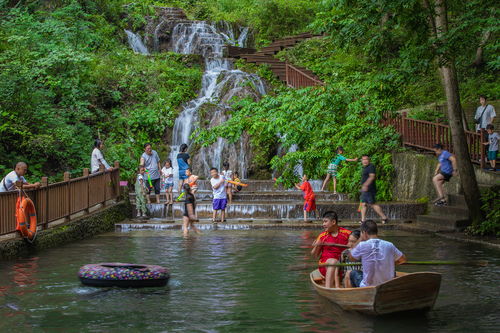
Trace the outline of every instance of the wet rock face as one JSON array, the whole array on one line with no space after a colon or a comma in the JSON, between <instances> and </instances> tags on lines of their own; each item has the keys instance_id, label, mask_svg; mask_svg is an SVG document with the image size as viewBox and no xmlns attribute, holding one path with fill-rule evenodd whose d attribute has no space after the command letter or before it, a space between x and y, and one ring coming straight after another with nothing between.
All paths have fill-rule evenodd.
<instances>
[{"instance_id":1,"label":"wet rock face","mask_svg":"<svg viewBox=\"0 0 500 333\"><path fill-rule=\"evenodd\" d=\"M146 17L145 35L144 39L145 43L149 50L153 50L155 52L167 51L171 49L171 32L175 25L183 21L187 21L187 17L182 9L178 8L164 7L155 7L155 16Z\"/></svg>"}]
</instances>

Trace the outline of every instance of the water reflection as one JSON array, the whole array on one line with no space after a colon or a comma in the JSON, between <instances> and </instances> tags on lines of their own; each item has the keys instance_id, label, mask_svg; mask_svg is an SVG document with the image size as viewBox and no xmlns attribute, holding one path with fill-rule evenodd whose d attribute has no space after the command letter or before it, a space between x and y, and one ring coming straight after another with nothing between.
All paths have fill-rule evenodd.
<instances>
[{"instance_id":1,"label":"water reflection","mask_svg":"<svg viewBox=\"0 0 500 333\"><path fill-rule=\"evenodd\" d=\"M2 296L0 331L9 331L15 327L17 331L79 331L110 332L122 330L147 332L172 331L235 332L422 332L492 332L498 329L499 292L498 288L499 260L498 252L488 249L429 236L387 231L383 237L393 242L413 260L435 259L452 260L489 260L489 267L446 266L426 267L405 266L404 271L431 270L443 273L441 290L435 309L427 314L418 313L373 317L343 311L337 306L316 294L309 282L309 269L291 272L288 267L314 262L309 255L310 244L318 232L286 230L206 230L201 234L182 238L180 230L166 231L132 231L128 233L111 233L42 253L37 257L0 263L0 291ZM143 289L90 288L80 285L76 276L79 267L87 263L104 261L135 262L164 265L170 269L172 276L168 287Z\"/></svg>"}]
</instances>

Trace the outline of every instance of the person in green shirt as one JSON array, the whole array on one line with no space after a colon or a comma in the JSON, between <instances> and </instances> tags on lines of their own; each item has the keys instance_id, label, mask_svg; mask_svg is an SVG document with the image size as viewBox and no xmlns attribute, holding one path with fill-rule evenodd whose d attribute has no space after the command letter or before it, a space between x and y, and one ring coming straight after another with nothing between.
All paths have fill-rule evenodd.
<instances>
[{"instance_id":1,"label":"person in green shirt","mask_svg":"<svg viewBox=\"0 0 500 333\"><path fill-rule=\"evenodd\" d=\"M342 161L354 162L358 161L358 158L353 159L349 159L343 156L344 152L344 151L343 147L339 146L336 151L337 155L336 156L328 166L327 175L322 185L321 191L324 191L324 189L328 184L330 180L330 178L333 178L334 190L334 194L337 194L336 190L337 180L336 181L338 167Z\"/></svg>"}]
</instances>

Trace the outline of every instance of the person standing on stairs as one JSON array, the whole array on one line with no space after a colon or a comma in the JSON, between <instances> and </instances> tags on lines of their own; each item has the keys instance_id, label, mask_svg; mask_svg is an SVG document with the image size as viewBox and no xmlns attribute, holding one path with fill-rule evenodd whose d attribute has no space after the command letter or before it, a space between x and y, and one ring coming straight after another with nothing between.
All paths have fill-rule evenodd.
<instances>
[{"instance_id":1,"label":"person standing on stairs","mask_svg":"<svg viewBox=\"0 0 500 333\"><path fill-rule=\"evenodd\" d=\"M482 144L489 146L488 147L488 159L490 162L491 169L490 167L489 171L496 171L496 162L498 151L498 143L500 139L500 137L498 133L494 131L494 127L491 123L486 128L486 129L488 136L488 141Z\"/></svg>"},{"instance_id":2,"label":"person standing on stairs","mask_svg":"<svg viewBox=\"0 0 500 333\"><path fill-rule=\"evenodd\" d=\"M179 187L178 192L181 193L182 191L183 185L188 177L186 173L187 169L190 167L191 159L190 161L190 156L187 152L188 148L187 144L183 143L180 147L179 152L176 158L177 158L178 167L179 183Z\"/></svg>"},{"instance_id":3,"label":"person standing on stairs","mask_svg":"<svg viewBox=\"0 0 500 333\"><path fill-rule=\"evenodd\" d=\"M156 203L159 204L160 202L160 196L161 184L160 175L161 165L159 156L157 152L152 149L152 145L149 143L144 144L144 152L141 156L140 161L140 165L144 165L147 179L146 184L150 193L154 189L156 197ZM151 203L149 194L147 198L148 203Z\"/></svg>"},{"instance_id":4,"label":"person standing on stairs","mask_svg":"<svg viewBox=\"0 0 500 333\"><path fill-rule=\"evenodd\" d=\"M227 181L233 181L233 174L232 170L229 169L229 163L224 161L223 165L223 169L221 173L222 177L226 180L225 188L228 199L228 204L231 205L232 203L232 184Z\"/></svg>"},{"instance_id":5,"label":"person standing on stairs","mask_svg":"<svg viewBox=\"0 0 500 333\"><path fill-rule=\"evenodd\" d=\"M332 160L328 167L327 174L327 175L322 185L321 191L324 191L325 187L329 184L330 177L333 178L334 192L335 195L337 193L336 190L338 172L338 168L341 162L344 161L353 162L357 162L358 158L353 159L349 159L343 156L344 152L344 151L343 147L339 146L336 151L337 155L336 155L334 160Z\"/></svg>"},{"instance_id":6,"label":"person standing on stairs","mask_svg":"<svg viewBox=\"0 0 500 333\"><path fill-rule=\"evenodd\" d=\"M226 182L225 178L219 174L217 168L213 168L210 170L211 176L210 182L213 190L213 215L212 222L216 223L217 214L220 210L221 218L221 222L225 222L225 211L227 204L227 195L225 186Z\"/></svg>"},{"instance_id":7,"label":"person standing on stairs","mask_svg":"<svg viewBox=\"0 0 500 333\"><path fill-rule=\"evenodd\" d=\"M487 99L485 95L480 95L479 99L480 105L477 109L474 117L476 124L476 130L479 132L486 131L486 127L490 124L493 124L494 119L496 116L495 110L493 106L487 103Z\"/></svg>"},{"instance_id":8,"label":"person standing on stairs","mask_svg":"<svg viewBox=\"0 0 500 333\"><path fill-rule=\"evenodd\" d=\"M382 208L377 204L375 199L376 197L376 169L374 165L370 163L370 157L367 155L362 155L362 162L363 168L361 178L361 185L362 183L360 200L361 202L361 223L365 222L366 218L366 213L369 206L371 206L374 210L381 218L384 225L389 221L387 217L382 210Z\"/></svg>"},{"instance_id":9,"label":"person standing on stairs","mask_svg":"<svg viewBox=\"0 0 500 333\"><path fill-rule=\"evenodd\" d=\"M434 149L436 156L438 156L438 162L433 179L432 180L436 190L438 197L432 202L436 205L446 205L447 203L444 190L444 183L449 181L451 177L457 174L457 167L456 158L452 154L445 150L444 150L442 145L438 143L439 144L435 144Z\"/></svg>"}]
</instances>

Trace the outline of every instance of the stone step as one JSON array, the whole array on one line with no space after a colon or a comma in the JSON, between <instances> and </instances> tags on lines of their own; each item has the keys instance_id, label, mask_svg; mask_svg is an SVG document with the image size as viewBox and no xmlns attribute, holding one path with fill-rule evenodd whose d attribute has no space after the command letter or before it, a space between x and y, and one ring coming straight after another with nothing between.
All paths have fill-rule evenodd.
<instances>
[{"instance_id":1,"label":"stone step","mask_svg":"<svg viewBox=\"0 0 500 333\"><path fill-rule=\"evenodd\" d=\"M433 225L440 227L452 229L457 230L461 230L469 224L469 218L459 218L450 216L432 215L417 215L417 223L425 223Z\"/></svg>"},{"instance_id":2,"label":"stone step","mask_svg":"<svg viewBox=\"0 0 500 333\"><path fill-rule=\"evenodd\" d=\"M467 207L467 205L465 199L463 195L449 194L448 195L448 203L450 206Z\"/></svg>"},{"instance_id":3,"label":"stone step","mask_svg":"<svg viewBox=\"0 0 500 333\"><path fill-rule=\"evenodd\" d=\"M446 216L468 219L470 217L469 215L469 211L467 207L459 206L441 206L431 205L430 211L433 215Z\"/></svg>"},{"instance_id":4,"label":"stone step","mask_svg":"<svg viewBox=\"0 0 500 333\"><path fill-rule=\"evenodd\" d=\"M235 202L228 206L226 210L228 218L238 218L253 219L257 218L280 219L296 219L303 218L303 202L289 202L285 203L281 202L252 203ZM413 203L381 203L382 208L389 219L415 219L418 214L422 214L425 210L425 205ZM336 211L340 219L351 220L358 220L361 214L357 211L359 204L355 202L318 202L317 207L320 214L330 210ZM148 204L147 206L151 217L161 218L172 217L172 209L174 218L182 217L184 207L183 203L176 203L172 205L158 204ZM201 201L196 204L196 211L199 218L210 218L212 215L212 202ZM372 219L380 219L371 208L367 213L367 218ZM134 209L134 217L135 215L135 205L133 205Z\"/></svg>"},{"instance_id":5,"label":"stone step","mask_svg":"<svg viewBox=\"0 0 500 333\"><path fill-rule=\"evenodd\" d=\"M415 223L404 224L400 224L400 229L414 232L435 233L433 232L446 233L452 233L457 232L456 228L444 225L439 225L423 222L413 222Z\"/></svg>"}]
</instances>

